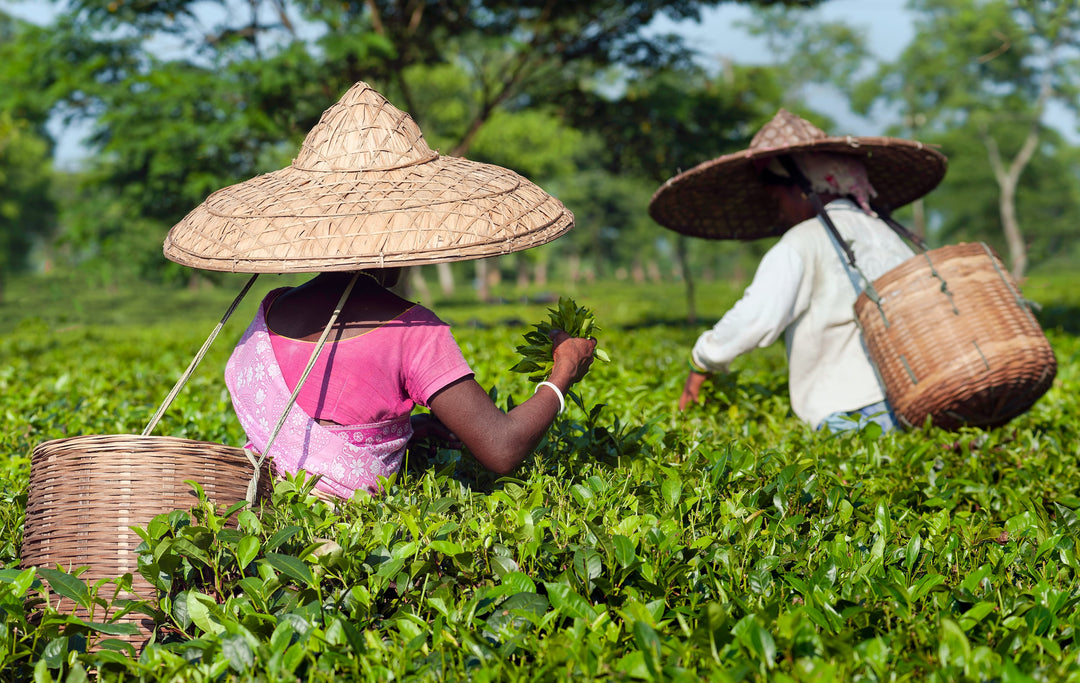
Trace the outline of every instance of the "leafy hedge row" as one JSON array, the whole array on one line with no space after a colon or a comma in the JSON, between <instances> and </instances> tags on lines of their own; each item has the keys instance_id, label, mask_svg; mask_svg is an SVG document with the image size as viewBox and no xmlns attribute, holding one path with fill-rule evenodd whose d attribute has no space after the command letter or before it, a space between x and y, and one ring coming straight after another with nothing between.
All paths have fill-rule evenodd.
<instances>
[{"instance_id":1,"label":"leafy hedge row","mask_svg":"<svg viewBox=\"0 0 1080 683\"><path fill-rule=\"evenodd\" d=\"M1055 387L1031 412L1002 429L987 432L829 435L810 431L789 415L781 349L775 347L739 361L734 375L709 384L706 406L680 415L672 414L695 328L660 325L628 329L607 323L598 305L612 362L594 367L573 407L516 476L495 481L468 457L446 450L416 451L385 496L334 507L311 496L305 481L281 482L268 507L240 511L234 527L208 503L158 518L145 529L140 569L159 589L160 599L141 606L160 623L153 643L138 653L115 638L131 628L102 616L116 586L89 586L53 569L22 570L17 566L30 451L35 443L69 434L139 432L202 339L184 326L54 330L28 323L0 340L0 389L7 398L0 420L0 442L9 474L0 493L0 663L8 680L301 680L632 678L646 680L1080 680L1078 560L1080 474L1076 468L1077 339L1061 331L1050 334L1062 366ZM230 344L221 340L166 417L165 433L235 443L241 438L219 375ZM496 385L500 404L532 392L524 377L509 372L523 327L456 328L456 334L483 385ZM88 622L72 616L75 602L96 607Z\"/></svg>"}]
</instances>

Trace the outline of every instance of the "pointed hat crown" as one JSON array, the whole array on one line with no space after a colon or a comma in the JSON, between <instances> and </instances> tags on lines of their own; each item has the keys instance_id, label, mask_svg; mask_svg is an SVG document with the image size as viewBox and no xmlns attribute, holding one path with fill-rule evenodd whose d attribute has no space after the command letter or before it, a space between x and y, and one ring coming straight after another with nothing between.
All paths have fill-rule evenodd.
<instances>
[{"instance_id":1,"label":"pointed hat crown","mask_svg":"<svg viewBox=\"0 0 1080 683\"><path fill-rule=\"evenodd\" d=\"M414 120L365 83L359 82L327 110L308 134L291 166L216 191L170 230L163 248L168 259L195 268L234 272L314 272L425 264L485 257L530 248L555 239L573 227L573 215L559 201L522 176L506 168L438 154L429 147Z\"/></svg>"}]
</instances>

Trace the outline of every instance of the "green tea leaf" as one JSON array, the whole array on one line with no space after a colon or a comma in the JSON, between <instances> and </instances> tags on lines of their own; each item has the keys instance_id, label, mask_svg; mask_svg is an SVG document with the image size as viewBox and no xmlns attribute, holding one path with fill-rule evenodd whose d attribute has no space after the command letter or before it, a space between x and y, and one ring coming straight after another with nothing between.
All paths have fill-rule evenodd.
<instances>
[{"instance_id":1,"label":"green tea leaf","mask_svg":"<svg viewBox=\"0 0 1080 683\"><path fill-rule=\"evenodd\" d=\"M120 622L105 623L97 622L85 622L89 627L96 632L110 635L135 635L140 632L137 624Z\"/></svg>"},{"instance_id":2,"label":"green tea leaf","mask_svg":"<svg viewBox=\"0 0 1080 683\"><path fill-rule=\"evenodd\" d=\"M237 548L236 552L239 564L241 569L246 568L256 557L260 549L258 539L253 536L244 536L237 544Z\"/></svg>"},{"instance_id":3,"label":"green tea leaf","mask_svg":"<svg viewBox=\"0 0 1080 683\"><path fill-rule=\"evenodd\" d=\"M211 605L216 605L209 596L190 590L187 595L187 613L192 623L207 633L216 635L224 632L226 628L211 615Z\"/></svg>"},{"instance_id":4,"label":"green tea leaf","mask_svg":"<svg viewBox=\"0 0 1080 683\"><path fill-rule=\"evenodd\" d=\"M265 558L266 562L280 572L306 586L311 586L314 582L314 578L308 565L297 558L289 555L267 552Z\"/></svg>"},{"instance_id":5,"label":"green tea leaf","mask_svg":"<svg viewBox=\"0 0 1080 683\"><path fill-rule=\"evenodd\" d=\"M596 611L589 602L568 585L560 583L544 583L547 594L552 606L562 614L574 618L583 618L591 621L596 618Z\"/></svg>"},{"instance_id":6,"label":"green tea leaf","mask_svg":"<svg viewBox=\"0 0 1080 683\"><path fill-rule=\"evenodd\" d=\"M628 537L618 534L612 537L614 547L616 560L623 569L630 567L637 558L635 551L635 544Z\"/></svg>"},{"instance_id":7,"label":"green tea leaf","mask_svg":"<svg viewBox=\"0 0 1080 683\"><path fill-rule=\"evenodd\" d=\"M502 575L500 580L502 584L506 585L515 593L535 593L536 589L534 581L527 575L519 571L511 571Z\"/></svg>"},{"instance_id":8,"label":"green tea leaf","mask_svg":"<svg viewBox=\"0 0 1080 683\"><path fill-rule=\"evenodd\" d=\"M80 606L89 609L91 600L86 582L79 578L68 573L43 567L36 569L41 578L47 581L51 590L55 593L71 600Z\"/></svg>"},{"instance_id":9,"label":"green tea leaf","mask_svg":"<svg viewBox=\"0 0 1080 683\"><path fill-rule=\"evenodd\" d=\"M429 548L448 556L454 556L463 552L464 548L459 544L454 542L443 540L435 540L430 542Z\"/></svg>"},{"instance_id":10,"label":"green tea leaf","mask_svg":"<svg viewBox=\"0 0 1080 683\"><path fill-rule=\"evenodd\" d=\"M301 531L299 527L290 525L282 528L276 531L265 544L264 549L268 551L274 550L286 541Z\"/></svg>"}]
</instances>

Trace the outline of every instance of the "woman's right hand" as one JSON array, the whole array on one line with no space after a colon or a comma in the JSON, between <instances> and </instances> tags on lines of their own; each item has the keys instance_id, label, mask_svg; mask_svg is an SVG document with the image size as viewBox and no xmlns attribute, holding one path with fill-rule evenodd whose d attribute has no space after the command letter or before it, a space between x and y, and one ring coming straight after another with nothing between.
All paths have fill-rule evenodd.
<instances>
[{"instance_id":1,"label":"woman's right hand","mask_svg":"<svg viewBox=\"0 0 1080 683\"><path fill-rule=\"evenodd\" d=\"M471 376L454 382L434 393L428 400L431 411L470 451L485 467L501 475L509 474L532 452L566 400L558 400L548 387L504 413ZM597 343L595 339L575 338L562 331L553 333L553 368L546 381L556 386L563 397L570 387L588 373Z\"/></svg>"},{"instance_id":2,"label":"woman's right hand","mask_svg":"<svg viewBox=\"0 0 1080 683\"><path fill-rule=\"evenodd\" d=\"M556 330L553 336L553 365L550 379L554 382L566 381L566 389L582 379L588 371L593 361L597 340L592 338L585 338L573 337L561 330Z\"/></svg>"}]
</instances>

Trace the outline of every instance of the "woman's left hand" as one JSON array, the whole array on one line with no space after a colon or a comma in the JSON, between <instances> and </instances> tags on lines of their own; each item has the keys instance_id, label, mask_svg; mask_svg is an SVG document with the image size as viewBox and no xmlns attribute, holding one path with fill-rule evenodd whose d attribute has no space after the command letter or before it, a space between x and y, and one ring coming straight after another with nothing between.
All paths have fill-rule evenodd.
<instances>
[{"instance_id":1,"label":"woman's left hand","mask_svg":"<svg viewBox=\"0 0 1080 683\"><path fill-rule=\"evenodd\" d=\"M688 376L678 403L678 411L684 411L691 405L698 403L702 386L708 377L707 374L691 371Z\"/></svg>"}]
</instances>

